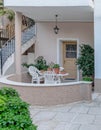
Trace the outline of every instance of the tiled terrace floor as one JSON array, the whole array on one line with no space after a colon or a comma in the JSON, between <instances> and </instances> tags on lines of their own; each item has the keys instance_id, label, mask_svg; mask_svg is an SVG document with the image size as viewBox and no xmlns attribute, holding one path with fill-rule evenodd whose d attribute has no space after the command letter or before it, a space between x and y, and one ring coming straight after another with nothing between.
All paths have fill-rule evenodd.
<instances>
[{"instance_id":1,"label":"tiled terrace floor","mask_svg":"<svg viewBox=\"0 0 101 130\"><path fill-rule=\"evenodd\" d=\"M75 103L67 105L62 105L46 107L41 107L31 106L30 108L31 116L33 120L34 121L32 122L38 126L38 130L101 130L101 94L93 93L92 96L92 102L83 102Z\"/></svg>"}]
</instances>

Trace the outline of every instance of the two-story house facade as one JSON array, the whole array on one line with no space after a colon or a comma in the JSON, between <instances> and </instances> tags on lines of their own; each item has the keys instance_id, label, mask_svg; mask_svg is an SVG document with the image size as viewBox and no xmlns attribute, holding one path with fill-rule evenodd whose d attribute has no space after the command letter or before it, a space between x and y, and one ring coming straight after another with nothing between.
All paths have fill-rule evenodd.
<instances>
[{"instance_id":1,"label":"two-story house facade","mask_svg":"<svg viewBox=\"0 0 101 130\"><path fill-rule=\"evenodd\" d=\"M101 3L100 0L94 0L96 1L88 0L75 0L77 1L71 0L53 0L49 1L45 0L22 0L24 1L16 0L15 1L9 0L4 0L4 6L15 11L15 62L16 74L20 74L21 72L21 23L22 15L24 15L32 19L34 19L36 26L36 32L35 53L35 57L42 56L50 63L52 61L56 63L58 63L65 68L68 72L71 79L75 79L79 80L80 76L79 70L78 70L76 65L75 62L79 55L79 45L84 44L88 44L94 47L95 53L95 91L101 91L100 82L101 84L101 67L100 69L101 63L100 48L101 44L100 43L101 39L100 34L100 25L101 21L100 16L101 18L100 7ZM59 31L57 35L54 31L54 28L57 24Z\"/></svg>"}]
</instances>

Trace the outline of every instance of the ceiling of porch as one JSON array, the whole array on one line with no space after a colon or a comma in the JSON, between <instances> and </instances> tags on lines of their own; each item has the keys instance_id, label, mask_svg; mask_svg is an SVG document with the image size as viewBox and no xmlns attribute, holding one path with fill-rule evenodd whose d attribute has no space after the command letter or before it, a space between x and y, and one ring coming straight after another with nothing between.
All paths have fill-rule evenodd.
<instances>
[{"instance_id":1,"label":"ceiling of porch","mask_svg":"<svg viewBox=\"0 0 101 130\"><path fill-rule=\"evenodd\" d=\"M19 7L14 6L12 7L8 7L14 10L15 11L22 12L24 15L34 19L36 21L55 21L55 15L58 14L58 21L62 22L65 21L73 21L88 22L93 22L93 16L94 12L92 7L90 6L70 6L66 7L68 6L50 7L52 6L46 7L31 7L27 6L29 7L25 6L27 7L17 6Z\"/></svg>"}]
</instances>

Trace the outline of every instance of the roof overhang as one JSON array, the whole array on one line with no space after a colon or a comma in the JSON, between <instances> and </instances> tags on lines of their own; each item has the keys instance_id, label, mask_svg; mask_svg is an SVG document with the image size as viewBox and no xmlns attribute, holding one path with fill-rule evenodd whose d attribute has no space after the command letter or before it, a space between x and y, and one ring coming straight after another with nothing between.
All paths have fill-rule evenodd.
<instances>
[{"instance_id":1,"label":"roof overhang","mask_svg":"<svg viewBox=\"0 0 101 130\"><path fill-rule=\"evenodd\" d=\"M93 4L88 2L92 0L85 0L86 2L85 4L81 2L81 3L74 2L73 4L73 2L74 0L70 0L73 1L70 3L69 3L71 1L69 0L68 0L69 2L66 2L66 1L64 0L62 0L64 3L64 1L67 3L66 4L60 5L60 2L58 5L54 4L54 7L51 2L50 5L47 5L47 3L43 3L45 4L39 2L40 5L38 5L38 1L36 4L33 4L33 2L36 0L33 0L32 4L29 2L30 4L26 3L29 1L27 0L25 0L21 3L18 3L19 0L16 0L12 2L14 3L10 3L11 0L5 0L5 6L17 12L20 12L26 16L27 16L34 19L36 21L55 21L55 15L58 14L58 21L75 21L88 22L92 22L93 20L93 15L94 11L93 8ZM24 6L24 1L26 1L25 5ZM17 1L17 2L15 5L14 2ZM8 3L7 5L7 1L9 1ZM79 0L77 0L77 1L81 1ZM21 2L21 0L19 1ZM58 0L60 1L61 1L61 0ZM32 0L29 0L30 1Z\"/></svg>"}]
</instances>

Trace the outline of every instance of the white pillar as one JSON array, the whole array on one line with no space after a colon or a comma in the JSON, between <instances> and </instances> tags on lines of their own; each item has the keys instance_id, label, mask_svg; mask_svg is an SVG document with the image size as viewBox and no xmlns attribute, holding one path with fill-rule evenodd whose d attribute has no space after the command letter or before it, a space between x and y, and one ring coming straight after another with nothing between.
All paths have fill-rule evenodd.
<instances>
[{"instance_id":1,"label":"white pillar","mask_svg":"<svg viewBox=\"0 0 101 130\"><path fill-rule=\"evenodd\" d=\"M101 0L95 0L94 3L95 3L94 14L94 41L95 55L95 91L100 92L101 92Z\"/></svg>"},{"instance_id":2,"label":"white pillar","mask_svg":"<svg viewBox=\"0 0 101 130\"><path fill-rule=\"evenodd\" d=\"M19 75L21 74L21 27L22 17L21 13L17 12L15 14L15 64L16 74Z\"/></svg>"}]
</instances>

